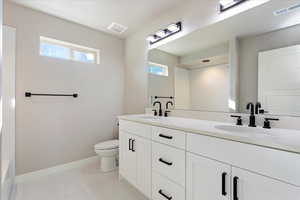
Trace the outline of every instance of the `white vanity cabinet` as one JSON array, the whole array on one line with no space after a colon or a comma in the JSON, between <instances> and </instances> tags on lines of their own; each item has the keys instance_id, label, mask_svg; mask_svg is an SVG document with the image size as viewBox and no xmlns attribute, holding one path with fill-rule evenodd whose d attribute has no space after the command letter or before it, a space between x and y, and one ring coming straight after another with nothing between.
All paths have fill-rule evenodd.
<instances>
[{"instance_id":1,"label":"white vanity cabinet","mask_svg":"<svg viewBox=\"0 0 300 200\"><path fill-rule=\"evenodd\" d=\"M265 199L280 200L294 200L300 197L300 188L265 176L254 173L213 160L189 153L187 155L187 181L186 185L187 195L187 200L200 200L198 199L207 200L215 199L226 200L261 200Z\"/></svg>"},{"instance_id":2,"label":"white vanity cabinet","mask_svg":"<svg viewBox=\"0 0 300 200\"><path fill-rule=\"evenodd\" d=\"M232 192L233 200L262 200L266 199L271 200L293 200L300 199L300 188L289 184L287 184L277 180L244 170L232 166Z\"/></svg>"},{"instance_id":3,"label":"white vanity cabinet","mask_svg":"<svg viewBox=\"0 0 300 200\"><path fill-rule=\"evenodd\" d=\"M293 200L300 199L300 154L263 147L209 136L200 134L189 133L179 130L177 130L122 120L120 122L120 175L126 179L150 199L155 200L262 200Z\"/></svg>"},{"instance_id":4,"label":"white vanity cabinet","mask_svg":"<svg viewBox=\"0 0 300 200\"><path fill-rule=\"evenodd\" d=\"M299 169L300 163L300 155L298 154L287 152L231 141L216 138L202 135L192 134L187 134L187 150L194 153L188 153L187 160L187 200L193 200L200 199L204 200L217 199L248 200L260 200L264 199L281 200L294 200L300 198L300 187L299 183L300 173ZM222 185L221 178L223 172L229 173L226 179L226 192L230 195L226 196L222 195Z\"/></svg>"},{"instance_id":5,"label":"white vanity cabinet","mask_svg":"<svg viewBox=\"0 0 300 200\"><path fill-rule=\"evenodd\" d=\"M186 170L187 178L186 186L187 190L187 200L230 200L231 190L230 184L231 178L231 166L223 163L196 155L191 153L187 153L187 166Z\"/></svg>"},{"instance_id":6,"label":"white vanity cabinet","mask_svg":"<svg viewBox=\"0 0 300 200\"><path fill-rule=\"evenodd\" d=\"M135 138L134 136L123 131L120 131L119 146L120 150L119 157L119 166L120 174L124 177L132 184L135 186L137 185L137 172L136 174L137 168L137 154L135 150L135 152L131 149L132 143L132 141L133 143Z\"/></svg>"},{"instance_id":7,"label":"white vanity cabinet","mask_svg":"<svg viewBox=\"0 0 300 200\"><path fill-rule=\"evenodd\" d=\"M119 157L120 162L119 168L119 174L149 198L151 198L151 141L149 137L151 137L151 126L146 126L134 123L120 122L119 142L119 146L120 150ZM140 134L144 137L142 137L135 135L140 133L138 132L141 131L145 134ZM149 134L147 137L147 130L150 130Z\"/></svg>"}]
</instances>

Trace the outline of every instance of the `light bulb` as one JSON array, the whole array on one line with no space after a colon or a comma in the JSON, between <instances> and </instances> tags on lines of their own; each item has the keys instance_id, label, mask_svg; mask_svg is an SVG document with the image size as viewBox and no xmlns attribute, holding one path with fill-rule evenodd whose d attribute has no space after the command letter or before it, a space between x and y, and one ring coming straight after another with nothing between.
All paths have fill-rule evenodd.
<instances>
[{"instance_id":1,"label":"light bulb","mask_svg":"<svg viewBox=\"0 0 300 200\"><path fill-rule=\"evenodd\" d=\"M165 37L166 33L164 30L161 30L157 32L156 35L161 38Z\"/></svg>"},{"instance_id":2,"label":"light bulb","mask_svg":"<svg viewBox=\"0 0 300 200\"><path fill-rule=\"evenodd\" d=\"M177 24L173 24L169 25L167 29L172 32L175 32L179 30L179 28Z\"/></svg>"},{"instance_id":3,"label":"light bulb","mask_svg":"<svg viewBox=\"0 0 300 200\"><path fill-rule=\"evenodd\" d=\"M146 39L146 40L151 42L155 41L155 36L153 35L149 35Z\"/></svg>"}]
</instances>

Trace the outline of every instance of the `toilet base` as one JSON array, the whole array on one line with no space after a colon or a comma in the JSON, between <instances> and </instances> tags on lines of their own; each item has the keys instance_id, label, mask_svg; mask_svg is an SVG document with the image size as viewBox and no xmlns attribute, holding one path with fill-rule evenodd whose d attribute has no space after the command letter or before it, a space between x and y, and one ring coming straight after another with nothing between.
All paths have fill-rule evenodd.
<instances>
[{"instance_id":1,"label":"toilet base","mask_svg":"<svg viewBox=\"0 0 300 200\"><path fill-rule=\"evenodd\" d=\"M101 157L100 160L100 168L102 172L108 172L116 170L118 166L118 158L115 156L112 156L108 157Z\"/></svg>"}]
</instances>

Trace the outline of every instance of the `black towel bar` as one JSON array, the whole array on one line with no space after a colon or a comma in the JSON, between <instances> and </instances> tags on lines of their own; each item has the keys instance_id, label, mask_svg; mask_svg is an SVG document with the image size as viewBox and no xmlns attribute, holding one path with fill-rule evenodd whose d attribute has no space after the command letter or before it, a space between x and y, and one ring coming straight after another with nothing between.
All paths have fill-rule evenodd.
<instances>
[{"instance_id":1,"label":"black towel bar","mask_svg":"<svg viewBox=\"0 0 300 200\"><path fill-rule=\"evenodd\" d=\"M166 97L168 96L156 96L153 98L157 99L162 98L173 99L175 97L170 96Z\"/></svg>"},{"instance_id":2,"label":"black towel bar","mask_svg":"<svg viewBox=\"0 0 300 200\"><path fill-rule=\"evenodd\" d=\"M77 93L71 94L46 94L48 93L44 94L38 93L25 92L25 97L38 96L68 96L76 98L78 97L78 94Z\"/></svg>"}]
</instances>

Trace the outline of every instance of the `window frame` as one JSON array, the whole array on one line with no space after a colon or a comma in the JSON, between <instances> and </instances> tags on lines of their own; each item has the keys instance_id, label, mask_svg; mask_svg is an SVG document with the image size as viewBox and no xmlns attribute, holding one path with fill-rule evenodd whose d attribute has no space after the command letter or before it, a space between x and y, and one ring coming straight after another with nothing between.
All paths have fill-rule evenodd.
<instances>
[{"instance_id":1,"label":"window frame","mask_svg":"<svg viewBox=\"0 0 300 200\"><path fill-rule=\"evenodd\" d=\"M169 66L167 65L162 64L153 62L148 62L148 68L147 72L153 75L164 77L168 77L169 75ZM152 65L153 65L161 67L167 70L165 71L167 72L166 75L160 75L155 73L149 72L149 66Z\"/></svg>"},{"instance_id":2,"label":"window frame","mask_svg":"<svg viewBox=\"0 0 300 200\"><path fill-rule=\"evenodd\" d=\"M52 38L41 36L40 37L39 43L40 49L39 53L41 57L42 56L59 59L65 59L52 56L43 55L41 49L41 44L44 43L52 45L61 46L69 49L70 51L69 56L70 57L64 60L70 60L70 61L86 63L91 64L100 64L100 50L98 49L92 48L63 41L54 39ZM76 51L89 54L93 54L95 59L94 58L94 62L87 62L79 60L76 60L74 57L74 51Z\"/></svg>"},{"instance_id":3,"label":"window frame","mask_svg":"<svg viewBox=\"0 0 300 200\"><path fill-rule=\"evenodd\" d=\"M242 3L248 0L234 0L237 2L234 2L234 3L230 5L225 7L220 3L220 12L223 12L228 10L236 6L237 6Z\"/></svg>"}]
</instances>

